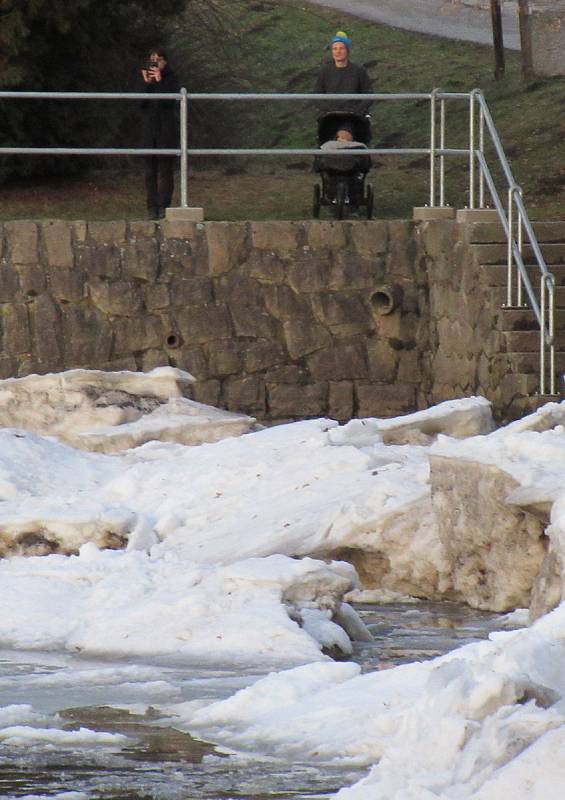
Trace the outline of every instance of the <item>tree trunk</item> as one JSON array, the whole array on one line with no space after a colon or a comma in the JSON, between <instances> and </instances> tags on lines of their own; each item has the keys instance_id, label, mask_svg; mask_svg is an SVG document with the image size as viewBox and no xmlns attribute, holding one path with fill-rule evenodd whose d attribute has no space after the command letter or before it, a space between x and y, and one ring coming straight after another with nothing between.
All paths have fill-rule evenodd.
<instances>
[{"instance_id":1,"label":"tree trunk","mask_svg":"<svg viewBox=\"0 0 565 800\"><path fill-rule=\"evenodd\" d=\"M533 60L531 34L531 21L529 5L529 0L518 0L519 25L521 46L522 68L523 77L530 80L533 76Z\"/></svg>"},{"instance_id":2,"label":"tree trunk","mask_svg":"<svg viewBox=\"0 0 565 800\"><path fill-rule=\"evenodd\" d=\"M505 64L503 38L501 7L501 0L491 0L491 13L493 33L493 39L495 59L495 67L494 76L496 80L500 79L504 75L505 69Z\"/></svg>"}]
</instances>

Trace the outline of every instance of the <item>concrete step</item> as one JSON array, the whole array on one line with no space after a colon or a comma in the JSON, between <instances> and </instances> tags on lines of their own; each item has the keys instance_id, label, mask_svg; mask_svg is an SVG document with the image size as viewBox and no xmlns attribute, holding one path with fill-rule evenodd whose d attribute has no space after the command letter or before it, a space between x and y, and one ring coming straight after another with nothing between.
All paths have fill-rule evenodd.
<instances>
[{"instance_id":1,"label":"concrete step","mask_svg":"<svg viewBox=\"0 0 565 800\"><path fill-rule=\"evenodd\" d=\"M513 330L509 331L502 331L502 338L506 352L526 353L527 352L539 352L540 344L540 334L539 330ZM565 351L565 331L556 332L555 339L555 345L557 349Z\"/></svg>"},{"instance_id":2,"label":"concrete step","mask_svg":"<svg viewBox=\"0 0 565 800\"><path fill-rule=\"evenodd\" d=\"M506 237L501 224L497 223L472 223L468 225L468 233L469 241L474 244L501 243L506 242ZM533 223L534 232L540 244L551 243L565 242L565 221L542 221Z\"/></svg>"},{"instance_id":3,"label":"concrete step","mask_svg":"<svg viewBox=\"0 0 565 800\"><path fill-rule=\"evenodd\" d=\"M538 324L533 311L529 308L519 309L503 309L498 319L497 328L501 331L527 331L538 330ZM565 308L555 310L555 327L556 331L565 330Z\"/></svg>"},{"instance_id":4,"label":"concrete step","mask_svg":"<svg viewBox=\"0 0 565 800\"><path fill-rule=\"evenodd\" d=\"M509 352L505 354L508 365L510 371L515 374L532 374L537 375L539 371L539 352ZM565 351L557 351L555 360L557 373L565 373Z\"/></svg>"},{"instance_id":5,"label":"concrete step","mask_svg":"<svg viewBox=\"0 0 565 800\"><path fill-rule=\"evenodd\" d=\"M493 302L497 305L501 307L505 306L507 298L505 282L502 284L491 284L487 282L486 285L490 285L492 289ZM555 300L556 310L565 309L565 286L557 286L555 292Z\"/></svg>"},{"instance_id":6,"label":"concrete step","mask_svg":"<svg viewBox=\"0 0 565 800\"><path fill-rule=\"evenodd\" d=\"M506 285L508 269L506 263L493 263L491 264L482 264L481 267L484 272L487 285L492 286ZM553 274L557 286L565 286L565 262L560 264L548 265L549 271ZM538 265L526 265L526 270L533 288L537 290L539 289L541 274ZM515 285L517 273L515 267L513 270L513 281Z\"/></svg>"},{"instance_id":7,"label":"concrete step","mask_svg":"<svg viewBox=\"0 0 565 800\"><path fill-rule=\"evenodd\" d=\"M503 243L491 243L489 244L473 244L473 251L478 263L482 265L489 264L496 264L505 263L507 258L507 246ZM565 263L565 243L544 243L541 249L542 254L547 265L560 264ZM524 262L534 264L535 262L532 249L529 245L523 247L522 255Z\"/></svg>"}]
</instances>

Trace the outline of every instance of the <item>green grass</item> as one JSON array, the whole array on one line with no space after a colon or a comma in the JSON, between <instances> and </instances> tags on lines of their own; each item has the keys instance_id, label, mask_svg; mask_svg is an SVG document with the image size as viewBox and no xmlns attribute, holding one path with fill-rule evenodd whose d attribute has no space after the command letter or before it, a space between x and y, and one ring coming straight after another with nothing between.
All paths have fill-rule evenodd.
<instances>
[{"instance_id":1,"label":"green grass","mask_svg":"<svg viewBox=\"0 0 565 800\"><path fill-rule=\"evenodd\" d=\"M294 0L216 0L223 11L223 31L203 35L196 52L189 21L179 24L174 44L175 61L190 90L191 67L195 58L207 60L211 70L206 91L311 92L320 63L329 56L324 47L337 29L345 29L353 40L353 59L366 64L378 93L428 92L436 86L454 93L480 87L484 92L514 174L522 189L532 218L559 218L564 215L565 188L565 146L563 135L565 81L561 78L523 82L518 54L507 51L505 79L494 81L492 48L391 29ZM236 157L220 162L196 162L189 183L189 203L204 206L207 219L294 219L310 216L312 186L315 180L308 159L272 158L257 161ZM89 219L143 216L144 208L140 168L129 172L4 189L0 217L45 216L79 217ZM234 103L229 105L193 104L188 117L197 122L196 135L210 143L216 138L225 146L315 146L317 108L312 104L281 101L271 104ZM369 176L376 189L377 216L389 218L410 216L412 207L429 202L427 158L383 156ZM427 147L429 136L429 103L409 101L375 103L373 109L373 145L380 147ZM466 160L448 161L446 171L446 203L459 206L468 204ZM466 147L469 111L464 101L447 103L447 147Z\"/></svg>"}]
</instances>

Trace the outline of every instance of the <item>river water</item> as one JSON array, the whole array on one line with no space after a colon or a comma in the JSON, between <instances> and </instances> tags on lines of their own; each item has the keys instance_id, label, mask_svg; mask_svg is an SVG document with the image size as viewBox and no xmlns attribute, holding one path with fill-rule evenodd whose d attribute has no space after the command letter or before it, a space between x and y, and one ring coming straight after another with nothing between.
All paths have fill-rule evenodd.
<instances>
[{"instance_id":1,"label":"river water","mask_svg":"<svg viewBox=\"0 0 565 800\"><path fill-rule=\"evenodd\" d=\"M61 741L54 745L41 740L0 745L0 798L51 797L74 791L91 800L313 800L330 796L341 787L359 780L367 770L268 760L234 758L175 729L159 725L160 714L146 707L189 700L223 698L255 681L261 673L249 669L193 668L154 663L133 663L90 660L65 654L9 651L0 652L0 706L28 703L61 731ZM478 612L457 604L420 602L412 604L363 605L356 608L373 634L374 641L357 645L353 657L365 672L437 656L467 643L485 638L502 623L498 615ZM65 743L66 732L82 729L128 736L118 744L105 742Z\"/></svg>"}]
</instances>

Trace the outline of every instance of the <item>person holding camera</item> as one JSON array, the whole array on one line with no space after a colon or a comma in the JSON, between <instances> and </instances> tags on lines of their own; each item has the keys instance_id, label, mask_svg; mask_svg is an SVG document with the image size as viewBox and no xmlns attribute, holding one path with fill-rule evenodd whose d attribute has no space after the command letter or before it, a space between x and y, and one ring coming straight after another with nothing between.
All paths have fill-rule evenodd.
<instances>
[{"instance_id":1,"label":"person holding camera","mask_svg":"<svg viewBox=\"0 0 565 800\"><path fill-rule=\"evenodd\" d=\"M142 147L151 149L166 148L179 148L179 125L177 119L177 103L173 100L142 101L143 123ZM159 219L165 217L165 209L170 206L174 187L174 168L175 160L173 156L155 156L145 157L145 179L147 207L150 219ZM165 51L159 48L152 48L149 54L148 61L140 71L142 80L139 91L150 93L178 93L180 89L178 79L169 65Z\"/></svg>"}]
</instances>

